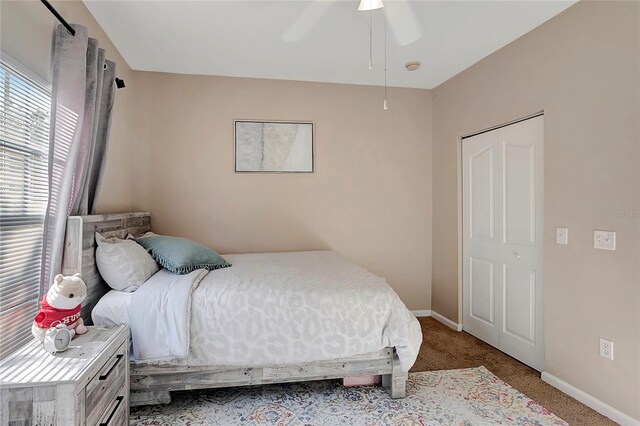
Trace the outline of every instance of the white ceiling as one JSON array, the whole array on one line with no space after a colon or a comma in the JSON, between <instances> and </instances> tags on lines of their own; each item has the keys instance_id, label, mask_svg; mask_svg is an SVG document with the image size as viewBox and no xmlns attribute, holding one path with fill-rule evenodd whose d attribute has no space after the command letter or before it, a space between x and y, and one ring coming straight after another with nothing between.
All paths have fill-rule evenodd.
<instances>
[{"instance_id":1,"label":"white ceiling","mask_svg":"<svg viewBox=\"0 0 640 426\"><path fill-rule=\"evenodd\" d=\"M85 4L133 69L164 72L376 85L383 85L384 29L383 25L385 9L389 24L387 52L388 85L398 87L433 88L495 51L533 29L570 6L575 1L411 1L403 0L385 1L386 8L372 12L374 70L368 70L369 42L369 12L357 12L358 1L344 0L288 1L145 1L85 0ZM422 61L419 71L407 72L403 65L410 60Z\"/></svg>"}]
</instances>

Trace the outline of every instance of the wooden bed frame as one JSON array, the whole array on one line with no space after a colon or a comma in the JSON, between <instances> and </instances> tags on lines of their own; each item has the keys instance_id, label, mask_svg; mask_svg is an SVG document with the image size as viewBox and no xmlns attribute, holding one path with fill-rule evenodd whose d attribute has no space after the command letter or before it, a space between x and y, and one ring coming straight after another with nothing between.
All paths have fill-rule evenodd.
<instances>
[{"instance_id":1,"label":"wooden bed frame","mask_svg":"<svg viewBox=\"0 0 640 426\"><path fill-rule=\"evenodd\" d=\"M237 386L330 379L359 376L382 375L382 385L390 389L391 398L404 398L406 393L406 382L408 375L400 369L399 360L394 348L388 347L376 352L351 357L293 365L273 365L258 367L212 366L187 366L140 364L132 362L130 366L131 390L131 406L165 403L171 402L170 391ZM87 286L87 296L82 309L82 316L86 324L91 324L90 312L102 296L110 290L98 272L95 260L95 231L107 237L115 236L124 239L128 234L137 235L150 230L150 213L146 212L81 216L68 217L62 273L66 275L80 273Z\"/></svg>"}]
</instances>

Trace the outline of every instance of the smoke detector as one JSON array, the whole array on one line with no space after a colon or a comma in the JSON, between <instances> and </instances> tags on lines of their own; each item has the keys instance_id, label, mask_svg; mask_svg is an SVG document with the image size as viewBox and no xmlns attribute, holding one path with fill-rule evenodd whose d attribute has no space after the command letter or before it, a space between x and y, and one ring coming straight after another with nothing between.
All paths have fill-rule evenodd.
<instances>
[{"instance_id":1,"label":"smoke detector","mask_svg":"<svg viewBox=\"0 0 640 426\"><path fill-rule=\"evenodd\" d=\"M421 62L417 61L411 61L405 64L405 68L409 71L414 71L419 69L421 65Z\"/></svg>"}]
</instances>

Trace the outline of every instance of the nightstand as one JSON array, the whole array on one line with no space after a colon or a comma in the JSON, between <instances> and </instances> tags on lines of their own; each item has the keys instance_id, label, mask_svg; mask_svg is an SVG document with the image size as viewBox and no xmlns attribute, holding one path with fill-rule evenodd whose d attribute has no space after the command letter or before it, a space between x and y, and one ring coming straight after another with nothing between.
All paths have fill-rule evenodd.
<instances>
[{"instance_id":1,"label":"nightstand","mask_svg":"<svg viewBox=\"0 0 640 426\"><path fill-rule=\"evenodd\" d=\"M127 425L129 420L129 330L127 326L103 328L90 326L85 334L75 337L66 351L53 355L46 353L41 344L35 340L0 362L0 425L88 425Z\"/></svg>"}]
</instances>

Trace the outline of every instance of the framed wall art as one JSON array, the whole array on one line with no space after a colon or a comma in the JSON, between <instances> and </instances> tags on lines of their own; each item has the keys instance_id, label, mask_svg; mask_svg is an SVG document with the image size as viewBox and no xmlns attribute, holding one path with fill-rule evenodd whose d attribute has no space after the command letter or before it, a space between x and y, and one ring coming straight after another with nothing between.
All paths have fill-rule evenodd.
<instances>
[{"instance_id":1,"label":"framed wall art","mask_svg":"<svg viewBox=\"0 0 640 426\"><path fill-rule=\"evenodd\" d=\"M234 125L235 147L235 172L280 173L314 173L314 122L290 121L235 120Z\"/></svg>"}]
</instances>

